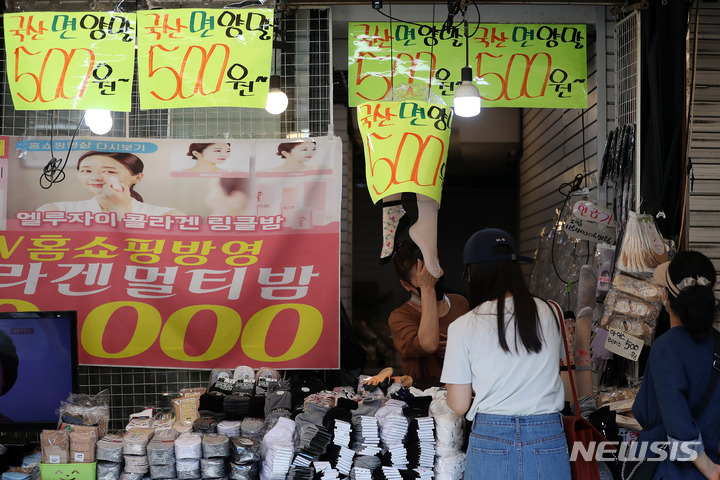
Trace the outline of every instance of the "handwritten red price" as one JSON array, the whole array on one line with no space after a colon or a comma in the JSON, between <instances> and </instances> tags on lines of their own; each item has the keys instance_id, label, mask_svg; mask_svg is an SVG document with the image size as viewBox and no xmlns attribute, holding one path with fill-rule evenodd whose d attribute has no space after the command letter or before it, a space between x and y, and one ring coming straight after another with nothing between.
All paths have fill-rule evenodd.
<instances>
[{"instance_id":1,"label":"handwritten red price","mask_svg":"<svg viewBox=\"0 0 720 480\"><path fill-rule=\"evenodd\" d=\"M596 205L589 201L579 201L573 207L573 213L575 217L581 219L596 223L610 227L614 226L614 221L612 213Z\"/></svg>"}]
</instances>

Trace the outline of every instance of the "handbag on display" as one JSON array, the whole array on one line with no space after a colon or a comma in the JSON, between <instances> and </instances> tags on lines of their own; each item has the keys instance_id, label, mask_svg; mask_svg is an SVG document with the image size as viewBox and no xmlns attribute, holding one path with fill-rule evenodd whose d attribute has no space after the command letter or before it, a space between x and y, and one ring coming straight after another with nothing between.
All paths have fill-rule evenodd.
<instances>
[{"instance_id":1,"label":"handbag on display","mask_svg":"<svg viewBox=\"0 0 720 480\"><path fill-rule=\"evenodd\" d=\"M569 451L572 451L574 445L578 442L582 444L584 451L588 451L588 447L607 441L603 434L599 431L587 420L580 415L580 409L574 381L574 373L571 367L567 369L574 403L575 415L564 415L562 419ZM572 480L600 480L598 464L594 454L596 449L590 448L593 454L589 460L580 455L571 463ZM566 359L571 359L565 330L563 313L559 305L552 301L548 301L558 322L562 335Z\"/></svg>"},{"instance_id":2,"label":"handbag on display","mask_svg":"<svg viewBox=\"0 0 720 480\"><path fill-rule=\"evenodd\" d=\"M710 380L702 397L698 404L691 411L692 418L698 418L704 411L710 402L717 386L718 381L720 378L720 334L717 330L713 329L714 340L713 367ZM661 462L657 461L647 461L647 457L636 460L626 458L622 461L621 472L621 480L652 480L657 469ZM667 448L666 444L663 448Z\"/></svg>"}]
</instances>

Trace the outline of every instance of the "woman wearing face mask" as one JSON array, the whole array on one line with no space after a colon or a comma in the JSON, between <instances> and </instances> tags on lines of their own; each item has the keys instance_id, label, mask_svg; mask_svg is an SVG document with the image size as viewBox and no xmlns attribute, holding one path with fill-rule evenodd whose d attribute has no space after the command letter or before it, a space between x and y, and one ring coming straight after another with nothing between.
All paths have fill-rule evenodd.
<instances>
[{"instance_id":1,"label":"woman wearing face mask","mask_svg":"<svg viewBox=\"0 0 720 480\"><path fill-rule=\"evenodd\" d=\"M713 327L717 311L717 302L713 290L716 280L716 271L710 259L695 250L676 253L672 261L659 265L654 272L655 282L665 287L663 303L669 315L671 328L655 340L651 347L642 383L633 406L633 414L643 428L638 440L636 456L645 457L637 451L645 444L649 450L650 442L669 442L666 460L659 462L653 479L720 479L720 466L718 462L718 450L720 439L720 388L716 387L705 407L696 410L704 396L713 370L713 356L716 332Z\"/></svg>"},{"instance_id":2,"label":"woman wearing face mask","mask_svg":"<svg viewBox=\"0 0 720 480\"><path fill-rule=\"evenodd\" d=\"M420 380L420 384L438 382L442 371L448 327L453 321L468 311L468 302L463 296L452 294L443 295L438 301L435 286L438 279L428 272L423 261L420 249L410 241L400 241L397 246L393 258L394 269L401 285L410 295L410 299L390 314L388 321L393 341L400 358L403 374L411 376L416 382Z\"/></svg>"},{"instance_id":3,"label":"woman wearing face mask","mask_svg":"<svg viewBox=\"0 0 720 480\"><path fill-rule=\"evenodd\" d=\"M39 206L38 211L92 212L115 212L119 218L123 218L126 213L139 213L156 216L168 215L181 216L186 215L181 211L167 207L156 206L144 203L140 194L136 192L135 187L143 178L144 165L141 159L135 155L129 153L89 151L80 156L77 166L78 174L78 179L83 186L93 194L92 198L83 201L73 202L55 202Z\"/></svg>"}]
</instances>

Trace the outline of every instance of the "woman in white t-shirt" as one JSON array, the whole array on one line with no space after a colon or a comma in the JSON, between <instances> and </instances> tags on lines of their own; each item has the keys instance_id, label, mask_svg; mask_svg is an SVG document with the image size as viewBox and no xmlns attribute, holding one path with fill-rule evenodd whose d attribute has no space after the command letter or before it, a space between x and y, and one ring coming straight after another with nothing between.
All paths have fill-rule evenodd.
<instances>
[{"instance_id":1,"label":"woman in white t-shirt","mask_svg":"<svg viewBox=\"0 0 720 480\"><path fill-rule=\"evenodd\" d=\"M564 391L559 372L559 362L563 348L559 324L549 304L530 295L519 265L516 244L508 232L495 228L478 231L467 241L464 252L471 310L449 326L445 361L441 381L447 385L447 402L455 412L473 421L466 461L465 479L571 479L568 451L560 413L564 404Z\"/></svg>"}]
</instances>

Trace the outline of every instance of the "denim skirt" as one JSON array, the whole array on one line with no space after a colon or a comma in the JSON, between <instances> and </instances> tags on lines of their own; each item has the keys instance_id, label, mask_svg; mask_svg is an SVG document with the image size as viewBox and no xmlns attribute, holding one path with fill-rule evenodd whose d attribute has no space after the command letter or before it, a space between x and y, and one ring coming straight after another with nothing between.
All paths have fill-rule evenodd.
<instances>
[{"instance_id":1,"label":"denim skirt","mask_svg":"<svg viewBox=\"0 0 720 480\"><path fill-rule=\"evenodd\" d=\"M537 479L570 480L571 474L568 450L560 413L547 414L516 417L512 416L477 414L474 419L468 447L465 475L465 480L478 480L482 479L497 480L533 480Z\"/></svg>"}]
</instances>

